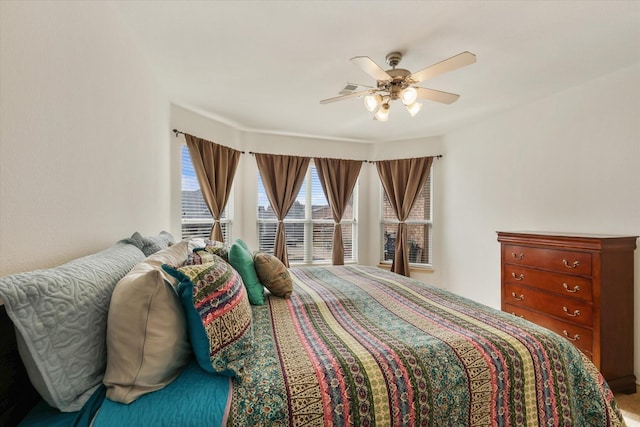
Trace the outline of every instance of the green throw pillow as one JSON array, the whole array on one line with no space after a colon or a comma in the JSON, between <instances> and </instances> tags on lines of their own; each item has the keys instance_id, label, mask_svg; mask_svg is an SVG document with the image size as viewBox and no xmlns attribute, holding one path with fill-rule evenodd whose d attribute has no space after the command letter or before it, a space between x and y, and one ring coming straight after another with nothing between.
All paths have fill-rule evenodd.
<instances>
[{"instance_id":1,"label":"green throw pillow","mask_svg":"<svg viewBox=\"0 0 640 427\"><path fill-rule=\"evenodd\" d=\"M246 243L240 239L236 239L229 249L228 253L229 263L237 270L241 277L246 288L250 303L254 305L264 305L264 288L257 275L254 265L253 257L251 253L248 249Z\"/></svg>"}]
</instances>

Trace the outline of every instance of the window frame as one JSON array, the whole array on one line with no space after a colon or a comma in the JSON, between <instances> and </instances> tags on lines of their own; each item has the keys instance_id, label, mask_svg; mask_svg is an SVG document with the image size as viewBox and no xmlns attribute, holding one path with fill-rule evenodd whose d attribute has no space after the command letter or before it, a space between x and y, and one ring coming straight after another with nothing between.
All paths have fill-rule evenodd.
<instances>
[{"instance_id":1,"label":"window frame","mask_svg":"<svg viewBox=\"0 0 640 427\"><path fill-rule=\"evenodd\" d=\"M428 263L409 262L410 268L433 269L433 217L434 205L433 164L424 185L429 185L429 194L430 198L429 205L430 211L428 220L422 220L408 219L404 222L409 226L414 225L426 225L428 231L429 241L429 245L427 255ZM384 254L385 250L385 226L393 225L397 226L400 222L395 215L392 219L384 218L384 210L385 212L384 202L385 192L381 181L379 182L380 238L379 264L391 266L393 261L391 260L385 260Z\"/></svg>"},{"instance_id":2,"label":"window frame","mask_svg":"<svg viewBox=\"0 0 640 427\"><path fill-rule=\"evenodd\" d=\"M303 190L305 194L304 206L305 218L286 218L282 221L285 225L290 224L303 224L303 261L289 259L290 265L295 265L299 266L308 265L331 265L332 261L331 256L321 260L314 260L314 225L327 225L331 226L331 234L333 237L333 230L334 222L333 218L313 219L313 193L312 170L316 166L312 158L305 173L304 188L301 187L298 196ZM351 196L353 200L353 219L341 219L340 225L351 225L351 252L352 256L349 258L345 258L345 264L357 264L358 260L358 213L359 179L358 177ZM257 224L256 228L258 247L263 248L260 237L261 224L274 224L277 226L277 219L271 218L260 218L259 210L257 213ZM257 184L256 189L256 197L260 199L259 187ZM322 188L318 183L319 190L325 198ZM261 179L259 170L258 172L257 179ZM346 241L343 229L343 242ZM260 206L258 201L258 211Z\"/></svg>"}]
</instances>

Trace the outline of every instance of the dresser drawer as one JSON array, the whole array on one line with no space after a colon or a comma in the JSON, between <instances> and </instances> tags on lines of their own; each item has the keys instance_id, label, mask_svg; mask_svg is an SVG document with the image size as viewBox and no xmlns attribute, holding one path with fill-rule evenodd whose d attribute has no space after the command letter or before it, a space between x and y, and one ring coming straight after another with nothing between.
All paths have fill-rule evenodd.
<instances>
[{"instance_id":1,"label":"dresser drawer","mask_svg":"<svg viewBox=\"0 0 640 427\"><path fill-rule=\"evenodd\" d=\"M584 301L574 299L570 299L524 286L518 286L511 284L505 284L503 288L503 293L502 300L505 304L509 304L554 316L565 321L591 327L592 325L592 308L590 304Z\"/></svg>"},{"instance_id":2,"label":"dresser drawer","mask_svg":"<svg viewBox=\"0 0 640 427\"><path fill-rule=\"evenodd\" d=\"M593 352L593 334L591 329L586 327L578 326L574 324L550 318L550 317L528 310L524 308L509 304L505 304L504 311L525 319L551 330L564 337L568 340L590 358L592 358Z\"/></svg>"},{"instance_id":3,"label":"dresser drawer","mask_svg":"<svg viewBox=\"0 0 640 427\"><path fill-rule=\"evenodd\" d=\"M527 266L531 266L552 271L577 275L588 276L592 276L592 255L589 253L549 249L512 245L504 245L503 250L503 259L505 263Z\"/></svg>"},{"instance_id":4,"label":"dresser drawer","mask_svg":"<svg viewBox=\"0 0 640 427\"><path fill-rule=\"evenodd\" d=\"M592 279L581 277L543 271L517 265L504 264L504 281L518 285L525 285L558 294L564 297L576 298L587 301L592 301Z\"/></svg>"}]
</instances>

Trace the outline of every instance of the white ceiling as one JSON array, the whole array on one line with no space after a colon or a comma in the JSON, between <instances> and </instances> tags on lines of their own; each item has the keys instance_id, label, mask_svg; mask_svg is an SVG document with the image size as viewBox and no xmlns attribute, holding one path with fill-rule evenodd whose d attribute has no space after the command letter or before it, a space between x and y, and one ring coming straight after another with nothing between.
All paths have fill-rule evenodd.
<instances>
[{"instance_id":1,"label":"white ceiling","mask_svg":"<svg viewBox=\"0 0 640 427\"><path fill-rule=\"evenodd\" d=\"M370 142L390 141L439 135L489 116L547 96L605 74L640 62L640 1L343 1L130 1L113 2L173 103L208 115L243 130ZM399 66L414 72L464 51L470 51L478 57L476 63L423 82L419 86L460 94L460 100L449 105L426 101L421 112L413 119L398 101L392 102L389 122L375 122L359 97L322 105L319 100L336 96L347 82L373 85L375 81L348 60L355 56L368 56L386 70L385 55L393 50L406 54Z\"/></svg>"}]
</instances>

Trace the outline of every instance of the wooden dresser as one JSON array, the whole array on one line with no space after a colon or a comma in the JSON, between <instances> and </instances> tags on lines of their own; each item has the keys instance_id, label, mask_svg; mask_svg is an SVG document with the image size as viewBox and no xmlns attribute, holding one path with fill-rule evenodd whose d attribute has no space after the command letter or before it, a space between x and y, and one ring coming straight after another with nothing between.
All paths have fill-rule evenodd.
<instances>
[{"instance_id":1,"label":"wooden dresser","mask_svg":"<svg viewBox=\"0 0 640 427\"><path fill-rule=\"evenodd\" d=\"M498 240L501 244L501 300L502 310L524 318L554 331L569 340L593 361L614 391L634 393L636 389L634 371L634 258L637 236L621 236L532 232L498 232Z\"/></svg>"}]
</instances>

